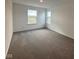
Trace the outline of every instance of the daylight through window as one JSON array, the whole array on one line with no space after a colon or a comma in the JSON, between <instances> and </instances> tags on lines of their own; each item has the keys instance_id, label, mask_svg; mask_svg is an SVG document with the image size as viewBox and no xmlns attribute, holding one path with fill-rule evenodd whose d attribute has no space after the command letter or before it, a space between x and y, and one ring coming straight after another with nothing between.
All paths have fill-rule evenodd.
<instances>
[{"instance_id":1,"label":"daylight through window","mask_svg":"<svg viewBox=\"0 0 79 59\"><path fill-rule=\"evenodd\" d=\"M28 24L36 24L37 22L37 11L35 10L28 10Z\"/></svg>"}]
</instances>

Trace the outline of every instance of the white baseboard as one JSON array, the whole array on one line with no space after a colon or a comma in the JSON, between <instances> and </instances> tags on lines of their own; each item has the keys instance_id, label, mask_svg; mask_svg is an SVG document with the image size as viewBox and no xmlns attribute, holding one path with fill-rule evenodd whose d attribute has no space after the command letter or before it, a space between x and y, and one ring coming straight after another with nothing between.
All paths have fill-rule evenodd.
<instances>
[{"instance_id":1,"label":"white baseboard","mask_svg":"<svg viewBox=\"0 0 79 59\"><path fill-rule=\"evenodd\" d=\"M47 28L60 34L70 38L73 39L74 39L74 38L67 35L55 30L48 26L47 27Z\"/></svg>"},{"instance_id":2,"label":"white baseboard","mask_svg":"<svg viewBox=\"0 0 79 59\"><path fill-rule=\"evenodd\" d=\"M10 45L12 39L13 33L12 31L11 37L8 39L10 39L8 45L7 44L7 49L5 51L5 55L6 57L8 52ZM6 40L5 42L7 43Z\"/></svg>"}]
</instances>

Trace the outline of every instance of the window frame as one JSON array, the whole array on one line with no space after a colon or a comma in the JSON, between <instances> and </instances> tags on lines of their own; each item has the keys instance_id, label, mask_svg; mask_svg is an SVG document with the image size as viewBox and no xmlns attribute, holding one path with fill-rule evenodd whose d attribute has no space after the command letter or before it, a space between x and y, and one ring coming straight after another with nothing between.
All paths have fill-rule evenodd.
<instances>
[{"instance_id":1,"label":"window frame","mask_svg":"<svg viewBox=\"0 0 79 59\"><path fill-rule=\"evenodd\" d=\"M47 18L46 22L47 24L51 24L51 20L52 14L51 10L49 11L47 11ZM49 19L50 16L50 22L49 22L48 18ZM49 12L51 13L48 13ZM48 15L49 14L51 15Z\"/></svg>"},{"instance_id":2,"label":"window frame","mask_svg":"<svg viewBox=\"0 0 79 59\"><path fill-rule=\"evenodd\" d=\"M33 9L28 9L27 12L27 20L28 18L27 23L29 25L33 25L37 24L37 14L38 14L37 10ZM36 11L36 19L35 17L36 23L29 23L29 18L28 20L29 14L28 16L29 11L28 13L29 10L34 11Z\"/></svg>"}]
</instances>

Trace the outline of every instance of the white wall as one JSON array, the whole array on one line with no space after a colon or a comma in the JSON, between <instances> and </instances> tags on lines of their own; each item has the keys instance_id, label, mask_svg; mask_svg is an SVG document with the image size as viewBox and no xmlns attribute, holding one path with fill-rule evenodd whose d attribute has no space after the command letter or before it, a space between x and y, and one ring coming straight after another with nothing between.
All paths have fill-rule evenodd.
<instances>
[{"instance_id":1,"label":"white wall","mask_svg":"<svg viewBox=\"0 0 79 59\"><path fill-rule=\"evenodd\" d=\"M12 23L12 1L10 0L5 0L5 33L6 31L5 36L5 54L7 54L9 46L11 41L13 30L12 26L13 28Z\"/></svg>"},{"instance_id":2,"label":"white wall","mask_svg":"<svg viewBox=\"0 0 79 59\"><path fill-rule=\"evenodd\" d=\"M52 20L50 25L47 25L47 27L59 33L69 37L72 38L74 38L74 7L73 0L72 0L70 4L60 5L52 9Z\"/></svg>"},{"instance_id":3,"label":"white wall","mask_svg":"<svg viewBox=\"0 0 79 59\"><path fill-rule=\"evenodd\" d=\"M27 30L39 28L41 28L45 26L45 8L41 8L29 6L15 3L13 3L13 30L14 32ZM29 25L27 24L28 18L27 14L28 8L35 10L37 10L38 14L37 12L38 15L37 20L37 24L33 25Z\"/></svg>"},{"instance_id":4,"label":"white wall","mask_svg":"<svg viewBox=\"0 0 79 59\"><path fill-rule=\"evenodd\" d=\"M14 3L13 6L13 24L14 32L26 30L38 28L44 27L45 25L45 9L44 8L40 8L28 6L23 5ZM68 1L65 0L66 3L65 4L61 1L59 2L62 2L58 5L53 6L55 7L49 8L52 9L52 21L50 22L53 22L49 25L48 23L47 27L59 33L69 37L72 38L74 38L74 3L73 5L74 0L66 0ZM27 12L28 8L34 9L38 10L39 13L37 14L39 15L38 18L38 24L34 25L28 25L27 22Z\"/></svg>"}]
</instances>

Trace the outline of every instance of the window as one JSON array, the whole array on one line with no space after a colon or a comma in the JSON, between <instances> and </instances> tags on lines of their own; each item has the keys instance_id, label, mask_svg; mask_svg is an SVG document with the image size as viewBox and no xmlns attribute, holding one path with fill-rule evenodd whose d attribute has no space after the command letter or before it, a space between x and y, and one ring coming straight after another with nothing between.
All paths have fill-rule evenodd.
<instances>
[{"instance_id":1,"label":"window","mask_svg":"<svg viewBox=\"0 0 79 59\"><path fill-rule=\"evenodd\" d=\"M51 24L51 11L48 11L47 14L47 24Z\"/></svg>"},{"instance_id":2,"label":"window","mask_svg":"<svg viewBox=\"0 0 79 59\"><path fill-rule=\"evenodd\" d=\"M28 24L36 24L37 22L37 11L35 10L28 10Z\"/></svg>"}]
</instances>

